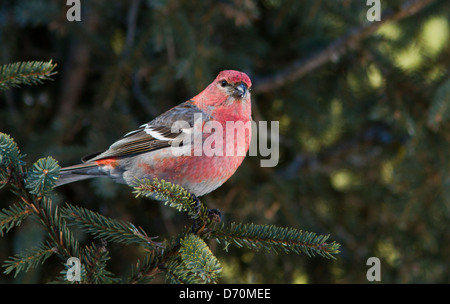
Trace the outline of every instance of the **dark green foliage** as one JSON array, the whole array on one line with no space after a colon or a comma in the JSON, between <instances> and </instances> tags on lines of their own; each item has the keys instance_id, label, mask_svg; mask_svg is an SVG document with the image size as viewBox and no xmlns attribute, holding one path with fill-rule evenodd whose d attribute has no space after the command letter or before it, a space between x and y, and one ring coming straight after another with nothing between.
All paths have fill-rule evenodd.
<instances>
[{"instance_id":1,"label":"dark green foliage","mask_svg":"<svg viewBox=\"0 0 450 304\"><path fill-rule=\"evenodd\" d=\"M440 125L444 125L449 122L450 116L450 79L447 79L443 84L439 86L433 99L428 114L428 125L434 130L438 130Z\"/></svg>"},{"instance_id":2,"label":"dark green foliage","mask_svg":"<svg viewBox=\"0 0 450 304\"><path fill-rule=\"evenodd\" d=\"M369 22L366 18L367 0L324 1L260 0L190 1L82 1L82 22L67 22L66 15L68 6L61 0L8 0L0 5L0 58L4 73L16 73L40 62L49 67L40 76L48 77L55 71L53 62L58 63L58 74L51 76L52 81L22 76L0 89L0 178L2 190L0 194L0 261L7 261L28 249L42 248L34 234L50 242L49 248L58 249L41 266L29 268L27 275L0 274L0 282L48 282L61 273L67 255L81 256L87 245L101 266L96 270L82 260L84 281L121 277L123 283L163 282L168 275L158 264L184 268L182 261L170 256L188 234L201 230L201 238L220 262L222 269L220 283L366 283L367 259L374 256L381 259L381 283L449 283L450 179L449 69L450 63L450 0L381 0L382 22ZM259 156L248 156L233 177L217 190L201 198L200 211L194 199L180 192L181 201L174 200L165 206L125 186L99 179L64 186L42 196L28 193L25 168L37 173L36 186L51 182L32 163L49 155L62 166L77 164L83 155L103 150L120 137L163 112L197 94L223 69L243 70L252 78L252 116L255 121L280 121L280 158L277 167L261 168ZM313 249L296 246L289 248L316 256L285 254L284 246L238 238L245 223L254 223L254 233L284 233L290 240L308 236L317 244L313 231L324 238L333 251L333 240L341 245L336 260L324 259ZM169 189L175 186L149 180L140 185L142 189ZM208 217L208 208L218 208L222 213L223 224L216 223ZM111 236L105 246L98 231L92 234L94 227L110 228ZM223 230L234 233L237 242L213 236ZM199 281L203 279L188 271L185 276Z\"/></svg>"},{"instance_id":3,"label":"dark green foliage","mask_svg":"<svg viewBox=\"0 0 450 304\"><path fill-rule=\"evenodd\" d=\"M131 278L126 282L135 282L151 281L157 273L165 272L167 281L173 283L218 283L222 270L220 263L203 239L213 238L238 245L245 244L250 248L277 249L283 248L285 252L300 253L299 247L309 256L315 252L325 257L338 253L336 244L326 244L326 237L308 233L304 235L300 232L251 224L227 229L215 227L215 220L209 219L211 213L199 200L177 185L155 179L151 183L147 180L136 181L135 192L137 196L155 197L164 200L168 205L188 214L194 221L192 227L163 242L155 242L142 228L138 228L132 224L106 217L96 212L77 206L67 204L63 207L55 206L51 199L56 181L59 175L59 166L55 160L50 157L38 160L29 171L25 180L21 175L23 162L19 166L21 156L13 140L8 136L2 134L3 145L8 148L2 150L2 158L11 160L0 167L2 172L9 172L9 176L3 176L2 183L11 185L24 204L10 206L8 210L4 209L0 215L0 231L2 236L15 226L18 226L32 213L47 232L48 241L36 248L19 253L5 261L3 265L5 275L15 271L15 276L22 271L27 271L45 262L52 254L56 254L67 268L67 259L74 257L80 261L80 283L113 283L122 282L122 278L115 277L113 273L106 269L107 263L110 259L107 242L112 242L126 245L135 244L142 246L145 252L144 263L139 262L133 269ZM80 243L69 228L71 224L100 240L100 245L93 244L80 249ZM69 269L65 269L57 280L64 282Z\"/></svg>"}]
</instances>

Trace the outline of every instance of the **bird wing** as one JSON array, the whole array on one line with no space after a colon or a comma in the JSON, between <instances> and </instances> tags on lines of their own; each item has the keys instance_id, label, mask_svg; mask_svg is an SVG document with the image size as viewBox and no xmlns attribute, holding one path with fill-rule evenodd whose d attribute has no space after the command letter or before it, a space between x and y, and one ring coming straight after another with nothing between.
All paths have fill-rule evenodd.
<instances>
[{"instance_id":1,"label":"bird wing","mask_svg":"<svg viewBox=\"0 0 450 304\"><path fill-rule=\"evenodd\" d=\"M135 154L144 153L171 146L176 140L181 141L181 134L191 136L194 123L194 114L202 114L204 119L208 119L209 116L193 104L193 100L189 100L167 111L150 122L139 127L138 129L128 133L123 137L111 145L106 151L89 155L82 158L82 162L90 162L108 158L129 156ZM172 129L174 123L182 121L184 127Z\"/></svg>"}]
</instances>

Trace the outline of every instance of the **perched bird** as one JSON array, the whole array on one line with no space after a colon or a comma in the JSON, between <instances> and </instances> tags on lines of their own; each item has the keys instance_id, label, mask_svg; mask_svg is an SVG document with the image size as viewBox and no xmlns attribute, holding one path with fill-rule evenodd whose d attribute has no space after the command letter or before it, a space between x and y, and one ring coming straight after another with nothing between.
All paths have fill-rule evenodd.
<instances>
[{"instance_id":1,"label":"perched bird","mask_svg":"<svg viewBox=\"0 0 450 304\"><path fill-rule=\"evenodd\" d=\"M147 179L159 178L180 185L195 196L202 196L216 189L229 179L241 164L249 148L251 136L251 128L246 128L244 136L235 136L240 130L227 128L229 123L236 123L237 128L241 128L251 121L251 102L250 98L251 80L245 73L232 70L226 70L219 73L215 80L196 96L167 111L153 120L128 133L109 147L106 151L86 156L82 159L83 163L61 169L61 174L56 186L95 177L109 177L117 182L132 185L138 179L149 178ZM208 147L201 146L201 142L208 143ZM213 155L204 147L214 151ZM181 122L178 128L176 122Z\"/></svg>"}]
</instances>

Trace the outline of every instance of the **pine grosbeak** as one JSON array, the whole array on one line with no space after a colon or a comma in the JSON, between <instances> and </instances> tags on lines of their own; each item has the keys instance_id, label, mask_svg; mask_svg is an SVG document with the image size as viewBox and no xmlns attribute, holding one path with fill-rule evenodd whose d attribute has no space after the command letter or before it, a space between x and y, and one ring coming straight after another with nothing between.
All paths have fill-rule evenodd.
<instances>
[{"instance_id":1,"label":"pine grosbeak","mask_svg":"<svg viewBox=\"0 0 450 304\"><path fill-rule=\"evenodd\" d=\"M246 124L251 121L251 104L250 95L251 81L245 73L231 70L227 70L219 73L215 80L200 93L191 99L174 107L138 129L128 133L122 138L111 145L108 150L87 156L82 159L83 163L61 169L61 174L56 186L90 178L105 176L111 178L117 182L132 185L136 179L153 178L163 179L181 186L196 196L201 196L215 190L230 178L241 164L249 148L251 135L251 128L246 128L245 136L233 136L241 130L230 130L226 128L227 122L241 122ZM206 140L214 134L214 142L209 141L210 148L222 150L212 155L205 149L197 151L196 140ZM174 146L184 149L184 154L176 153ZM178 128L173 128L176 121L185 123ZM215 122L208 129L204 130L208 122ZM196 120L200 117L200 123ZM239 148L242 153L238 153Z\"/></svg>"}]
</instances>

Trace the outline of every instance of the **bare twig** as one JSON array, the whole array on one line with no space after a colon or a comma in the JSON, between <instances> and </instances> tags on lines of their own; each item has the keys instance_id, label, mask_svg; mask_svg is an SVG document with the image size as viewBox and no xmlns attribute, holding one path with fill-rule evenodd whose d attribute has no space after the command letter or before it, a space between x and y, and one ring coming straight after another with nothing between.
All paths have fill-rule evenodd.
<instances>
[{"instance_id":1,"label":"bare twig","mask_svg":"<svg viewBox=\"0 0 450 304\"><path fill-rule=\"evenodd\" d=\"M336 40L323 50L305 59L303 58L295 61L287 67L272 75L258 79L256 76L254 88L253 89L254 94L262 93L274 90L294 81L311 72L325 64L331 61L335 61L348 51L356 48L361 44L362 40L372 34L382 25L388 22L397 21L415 14L435 0L408 0L396 10L387 10L382 14L381 21L371 23L351 30L344 36Z\"/></svg>"},{"instance_id":2,"label":"bare twig","mask_svg":"<svg viewBox=\"0 0 450 304\"><path fill-rule=\"evenodd\" d=\"M129 7L127 19L127 24L126 41L124 49L122 53L122 57L124 58L128 57L134 43L136 31L137 19L138 12L139 10L140 0L133 0Z\"/></svg>"}]
</instances>

